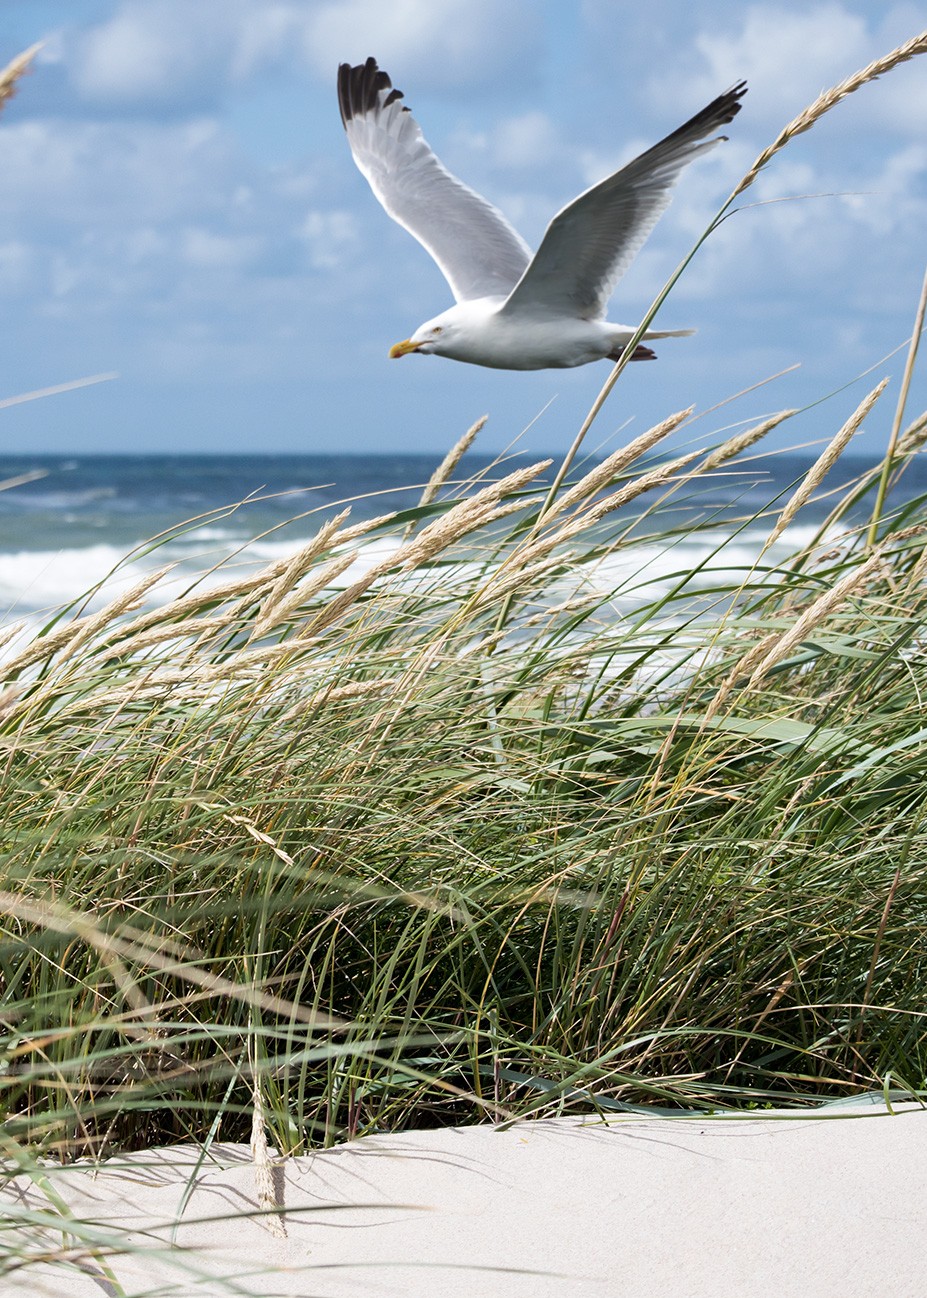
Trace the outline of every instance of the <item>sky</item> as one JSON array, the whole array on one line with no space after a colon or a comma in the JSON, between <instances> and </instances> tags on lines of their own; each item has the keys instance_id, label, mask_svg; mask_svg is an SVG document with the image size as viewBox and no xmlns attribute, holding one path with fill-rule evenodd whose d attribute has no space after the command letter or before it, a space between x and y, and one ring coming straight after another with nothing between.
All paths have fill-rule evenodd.
<instances>
[{"instance_id":1,"label":"sky","mask_svg":"<svg viewBox=\"0 0 927 1298\"><path fill-rule=\"evenodd\" d=\"M490 415L479 445L492 452L515 442L531 453L564 450L609 372L605 364L537 373L492 371L431 356L389 360L388 348L453 301L428 255L382 211L350 157L333 90L338 62L376 57L400 89L444 164L499 206L534 247L558 208L664 135L741 77L751 85L728 141L685 170L673 203L614 296L608 318L633 325L758 153L821 91L921 31L923 5L866 0L745 3L741 0L578 0L0 0L0 65L37 40L45 45L0 123L0 399L95 374L116 371L117 380L0 410L0 448L16 453L444 451L479 415ZM784 407L810 407L777 438L780 447L826 442L880 377L893 380L862 434L859 449L876 452L887 440L927 255L927 55L862 88L781 153L702 249L660 312L657 328L695 327L696 337L662 342L657 362L628 367L595 428L594 445L610 449L676 410L694 403L702 417L688 435L706 441ZM927 382L917 377L908 416L927 405Z\"/></svg>"}]
</instances>

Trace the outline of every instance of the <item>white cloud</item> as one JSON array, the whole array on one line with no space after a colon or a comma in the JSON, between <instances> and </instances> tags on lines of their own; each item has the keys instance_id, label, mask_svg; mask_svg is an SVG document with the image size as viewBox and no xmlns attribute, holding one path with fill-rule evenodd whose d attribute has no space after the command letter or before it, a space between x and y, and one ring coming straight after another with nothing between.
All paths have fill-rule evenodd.
<instances>
[{"instance_id":1,"label":"white cloud","mask_svg":"<svg viewBox=\"0 0 927 1298\"><path fill-rule=\"evenodd\" d=\"M263 165L236 148L234 138L213 119L72 121L53 119L14 121L0 130L0 230L0 286L25 304L20 324L44 337L54 328L80 338L111 367L131 376L158 366L163 376L193 375L199 365L233 379L249 374L292 375L301 371L315 316L351 282L356 226L354 215L317 194L309 216L306 207L316 185L308 166Z\"/></svg>"},{"instance_id":2,"label":"white cloud","mask_svg":"<svg viewBox=\"0 0 927 1298\"><path fill-rule=\"evenodd\" d=\"M189 265L209 270L245 268L253 264L264 249L264 240L257 235L233 236L202 227L188 227L181 232L180 248L182 257Z\"/></svg>"},{"instance_id":3,"label":"white cloud","mask_svg":"<svg viewBox=\"0 0 927 1298\"><path fill-rule=\"evenodd\" d=\"M360 62L373 53L382 66L401 65L402 77L414 77L418 85L432 89L453 82L479 86L503 69L528 69L540 26L526 0L512 0L503 7L493 0L388 0L327 0L312 6L312 16L305 29L307 57L322 75L329 75L337 62L345 61Z\"/></svg>"},{"instance_id":4,"label":"white cloud","mask_svg":"<svg viewBox=\"0 0 927 1298\"><path fill-rule=\"evenodd\" d=\"M771 5L749 5L735 30L711 28L696 35L695 48L702 57L702 67L682 80L673 77L674 89L680 95L709 98L734 81L745 77L751 85L747 102L751 119L798 111L830 83L835 82L866 61L869 46L866 22L839 3L830 2L809 8L788 7Z\"/></svg>"},{"instance_id":5,"label":"white cloud","mask_svg":"<svg viewBox=\"0 0 927 1298\"><path fill-rule=\"evenodd\" d=\"M905 147L886 158L880 170L862 181L861 188L868 192L848 195L844 200L845 207L852 218L868 231L881 239L898 237L907 229L914 235L927 228L927 196L924 191L927 178L927 146L916 144Z\"/></svg>"},{"instance_id":6,"label":"white cloud","mask_svg":"<svg viewBox=\"0 0 927 1298\"><path fill-rule=\"evenodd\" d=\"M218 0L197 0L197 5L180 4L175 0L123 3L111 18L79 34L65 57L77 92L88 101L122 105L183 106L208 99L217 79L223 80L232 61L242 17L237 0L223 6Z\"/></svg>"},{"instance_id":7,"label":"white cloud","mask_svg":"<svg viewBox=\"0 0 927 1298\"><path fill-rule=\"evenodd\" d=\"M25 290L31 283L36 269L36 251L24 241L12 240L0 244L0 290L6 295L16 295Z\"/></svg>"},{"instance_id":8,"label":"white cloud","mask_svg":"<svg viewBox=\"0 0 927 1298\"><path fill-rule=\"evenodd\" d=\"M310 264L317 269L335 269L343 265L347 256L358 241L358 229L356 219L351 212L337 210L333 211L322 211L314 210L309 212L299 228L298 234L307 243L310 253Z\"/></svg>"},{"instance_id":9,"label":"white cloud","mask_svg":"<svg viewBox=\"0 0 927 1298\"><path fill-rule=\"evenodd\" d=\"M494 0L393 0L327 0L309 5L291 0L140 0L124 0L110 18L82 30L55 34L48 60L64 64L80 97L90 104L179 111L213 104L231 88L275 68L310 69L329 82L339 61L361 61L373 53L383 65L400 64L403 74L428 90L450 83L481 86L505 69L511 77L523 66L536 43L537 26L524 0L514 0L501 15Z\"/></svg>"},{"instance_id":10,"label":"white cloud","mask_svg":"<svg viewBox=\"0 0 927 1298\"><path fill-rule=\"evenodd\" d=\"M127 210L146 223L160 223L182 213L224 207L239 164L230 142L214 119L130 123L38 119L15 122L0 131L0 173L5 178L0 189L0 212L33 214L33 219L78 226L91 221L95 228L123 222Z\"/></svg>"},{"instance_id":11,"label":"white cloud","mask_svg":"<svg viewBox=\"0 0 927 1298\"><path fill-rule=\"evenodd\" d=\"M492 134L493 159L497 166L529 168L542 166L555 158L559 147L558 131L547 114L540 111L532 111L502 120Z\"/></svg>"},{"instance_id":12,"label":"white cloud","mask_svg":"<svg viewBox=\"0 0 927 1298\"><path fill-rule=\"evenodd\" d=\"M733 22L719 23L717 14L702 18L690 47L676 57L671 77L675 93L686 99L709 98L735 79L747 78L750 88L737 129L750 131L759 122L778 128L825 90L909 38L923 23L911 4L882 8L827 0L809 7L753 4L732 13ZM857 129L884 129L922 139L927 128L927 84L919 58L865 88L837 110L843 116L851 116ZM666 74L651 82L651 93L665 90Z\"/></svg>"}]
</instances>

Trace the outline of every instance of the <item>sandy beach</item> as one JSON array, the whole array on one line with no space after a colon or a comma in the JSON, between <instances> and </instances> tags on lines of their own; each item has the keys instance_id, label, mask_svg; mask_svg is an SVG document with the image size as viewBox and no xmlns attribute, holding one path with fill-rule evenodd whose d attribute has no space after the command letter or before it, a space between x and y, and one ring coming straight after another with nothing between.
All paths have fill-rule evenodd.
<instances>
[{"instance_id":1,"label":"sandy beach","mask_svg":"<svg viewBox=\"0 0 927 1298\"><path fill-rule=\"evenodd\" d=\"M274 1232L258 1211L255 1171L246 1145L215 1145L207 1158L191 1146L146 1152L93 1168L85 1164L51 1174L53 1187L83 1226L71 1225L74 1266L31 1265L0 1283L2 1295L217 1295L221 1294L399 1298L475 1296L517 1298L672 1295L681 1298L743 1298L743 1294L814 1298L920 1295L927 1291L927 1110L914 1105L886 1107L875 1102L796 1117L794 1111L754 1117L565 1119L519 1123L503 1131L486 1126L373 1136L279 1165L273 1173L283 1214ZM49 1200L36 1185L19 1177L5 1189L7 1222L23 1211L49 1212ZM78 1240L105 1240L116 1227L127 1252L110 1257L111 1278L79 1253ZM62 1248L61 1231L43 1232L48 1249Z\"/></svg>"}]
</instances>

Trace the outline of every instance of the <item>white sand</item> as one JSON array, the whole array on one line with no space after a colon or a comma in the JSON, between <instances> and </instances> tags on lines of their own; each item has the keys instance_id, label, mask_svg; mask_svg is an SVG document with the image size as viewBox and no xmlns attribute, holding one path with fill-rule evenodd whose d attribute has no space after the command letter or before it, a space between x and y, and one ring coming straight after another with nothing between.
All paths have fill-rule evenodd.
<instances>
[{"instance_id":1,"label":"white sand","mask_svg":"<svg viewBox=\"0 0 927 1298\"><path fill-rule=\"evenodd\" d=\"M505 1131L482 1127L371 1137L286 1164L276 1176L285 1207L286 1239L275 1238L264 1222L247 1217L214 1219L256 1210L255 1172L245 1146L217 1146L197 1170L198 1152L188 1147L139 1154L94 1171L82 1166L53 1174L53 1185L79 1219L95 1222L95 1239L117 1226L135 1253L112 1256L109 1265L127 1295L310 1295L330 1298L641 1298L920 1298L927 1293L927 1110L908 1104L891 1113L871 1105L851 1111L839 1106L809 1118L623 1118L607 1123L577 1119L523 1123ZM85 1270L39 1265L0 1280L0 1294L87 1298L119 1294L90 1261ZM5 1225L27 1208L49 1211L48 1198L21 1177L4 1190ZM172 1248L170 1242L184 1192L190 1192ZM61 1233L45 1232L46 1245L61 1248Z\"/></svg>"}]
</instances>

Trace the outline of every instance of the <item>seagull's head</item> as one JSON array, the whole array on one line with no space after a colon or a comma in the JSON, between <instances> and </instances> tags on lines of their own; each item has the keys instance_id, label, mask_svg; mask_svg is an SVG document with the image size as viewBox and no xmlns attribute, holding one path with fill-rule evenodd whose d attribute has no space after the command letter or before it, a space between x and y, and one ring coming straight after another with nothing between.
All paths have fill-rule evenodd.
<instances>
[{"instance_id":1,"label":"seagull's head","mask_svg":"<svg viewBox=\"0 0 927 1298\"><path fill-rule=\"evenodd\" d=\"M425 354L444 354L448 344L453 342L457 327L457 321L452 316L453 309L424 323L409 338L390 347L389 357L395 359L413 352Z\"/></svg>"}]
</instances>

